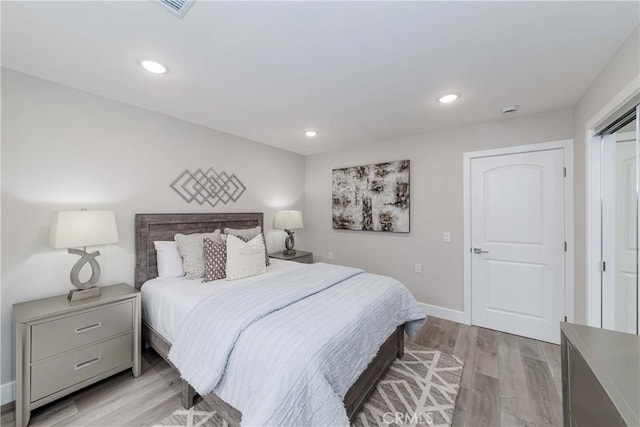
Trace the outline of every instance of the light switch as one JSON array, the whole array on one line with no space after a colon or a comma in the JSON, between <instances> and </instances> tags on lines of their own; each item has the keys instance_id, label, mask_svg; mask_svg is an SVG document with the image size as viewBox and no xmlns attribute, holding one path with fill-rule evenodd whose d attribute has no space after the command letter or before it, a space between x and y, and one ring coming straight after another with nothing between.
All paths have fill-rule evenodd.
<instances>
[{"instance_id":1,"label":"light switch","mask_svg":"<svg viewBox=\"0 0 640 427\"><path fill-rule=\"evenodd\" d=\"M451 233L449 232L443 232L443 242L449 243L450 241L451 243Z\"/></svg>"}]
</instances>

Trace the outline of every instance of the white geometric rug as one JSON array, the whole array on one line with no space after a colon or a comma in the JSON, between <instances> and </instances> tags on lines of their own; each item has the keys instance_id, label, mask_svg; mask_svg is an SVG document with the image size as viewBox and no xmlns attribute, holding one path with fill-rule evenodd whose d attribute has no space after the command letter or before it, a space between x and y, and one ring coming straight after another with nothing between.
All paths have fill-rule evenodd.
<instances>
[{"instance_id":1,"label":"white geometric rug","mask_svg":"<svg viewBox=\"0 0 640 427\"><path fill-rule=\"evenodd\" d=\"M411 343L406 343L403 358L395 360L368 400L362 410L357 414L352 423L353 427L386 426L451 426L464 363L454 355L428 349ZM205 403L201 401L188 410L181 409L176 411L157 425L164 427L227 427L227 423Z\"/></svg>"},{"instance_id":2,"label":"white geometric rug","mask_svg":"<svg viewBox=\"0 0 640 427\"><path fill-rule=\"evenodd\" d=\"M360 412L353 421L352 425L360 427L388 425L415 426L451 426L464 363L454 355L432 350L409 343L405 345L405 352L403 358L394 362Z\"/></svg>"}]
</instances>

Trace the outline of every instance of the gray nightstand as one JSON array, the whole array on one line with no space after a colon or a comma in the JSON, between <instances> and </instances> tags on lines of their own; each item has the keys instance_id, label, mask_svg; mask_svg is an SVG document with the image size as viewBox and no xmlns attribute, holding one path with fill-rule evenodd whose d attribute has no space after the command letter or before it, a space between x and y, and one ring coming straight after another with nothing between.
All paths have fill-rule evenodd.
<instances>
[{"instance_id":1,"label":"gray nightstand","mask_svg":"<svg viewBox=\"0 0 640 427\"><path fill-rule=\"evenodd\" d=\"M139 291L125 284L101 287L102 296L70 303L65 295L20 303L13 306L15 324L16 396L16 426L27 426L32 410L123 370L131 368L135 377L140 376L141 340L141 300Z\"/></svg>"},{"instance_id":2,"label":"gray nightstand","mask_svg":"<svg viewBox=\"0 0 640 427\"><path fill-rule=\"evenodd\" d=\"M304 251L296 250L296 254L292 255L284 255L283 252L279 252L269 255L270 258L299 262L300 263L313 263L313 253Z\"/></svg>"}]
</instances>

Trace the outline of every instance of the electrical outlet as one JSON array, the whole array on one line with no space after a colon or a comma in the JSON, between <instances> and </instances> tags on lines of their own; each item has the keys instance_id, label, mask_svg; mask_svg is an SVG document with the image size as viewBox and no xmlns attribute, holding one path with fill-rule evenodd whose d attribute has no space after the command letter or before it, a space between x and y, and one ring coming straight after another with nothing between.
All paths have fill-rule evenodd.
<instances>
[{"instance_id":1,"label":"electrical outlet","mask_svg":"<svg viewBox=\"0 0 640 427\"><path fill-rule=\"evenodd\" d=\"M415 273L422 273L422 267L421 263L415 263L414 270Z\"/></svg>"},{"instance_id":2,"label":"electrical outlet","mask_svg":"<svg viewBox=\"0 0 640 427\"><path fill-rule=\"evenodd\" d=\"M334 255L332 251L329 251L327 254L327 258L328 260L332 260L334 259Z\"/></svg>"},{"instance_id":3,"label":"electrical outlet","mask_svg":"<svg viewBox=\"0 0 640 427\"><path fill-rule=\"evenodd\" d=\"M451 233L449 232L443 232L443 242L449 243L450 241L451 243Z\"/></svg>"}]
</instances>

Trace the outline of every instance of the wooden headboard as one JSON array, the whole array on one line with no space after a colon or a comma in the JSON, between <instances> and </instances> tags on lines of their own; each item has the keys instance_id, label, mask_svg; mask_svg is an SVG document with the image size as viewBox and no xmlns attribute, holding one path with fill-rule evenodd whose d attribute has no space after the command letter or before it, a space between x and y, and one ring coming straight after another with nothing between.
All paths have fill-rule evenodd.
<instances>
[{"instance_id":1,"label":"wooden headboard","mask_svg":"<svg viewBox=\"0 0 640 427\"><path fill-rule=\"evenodd\" d=\"M157 277L157 258L153 241L167 241L174 240L174 235L178 233L186 234L212 232L218 229L222 230L226 227L235 228L248 228L260 225L264 232L263 221L263 213L180 213L174 214L165 213L161 214L135 214L135 249L136 253L135 286L138 290L145 281Z\"/></svg>"}]
</instances>

